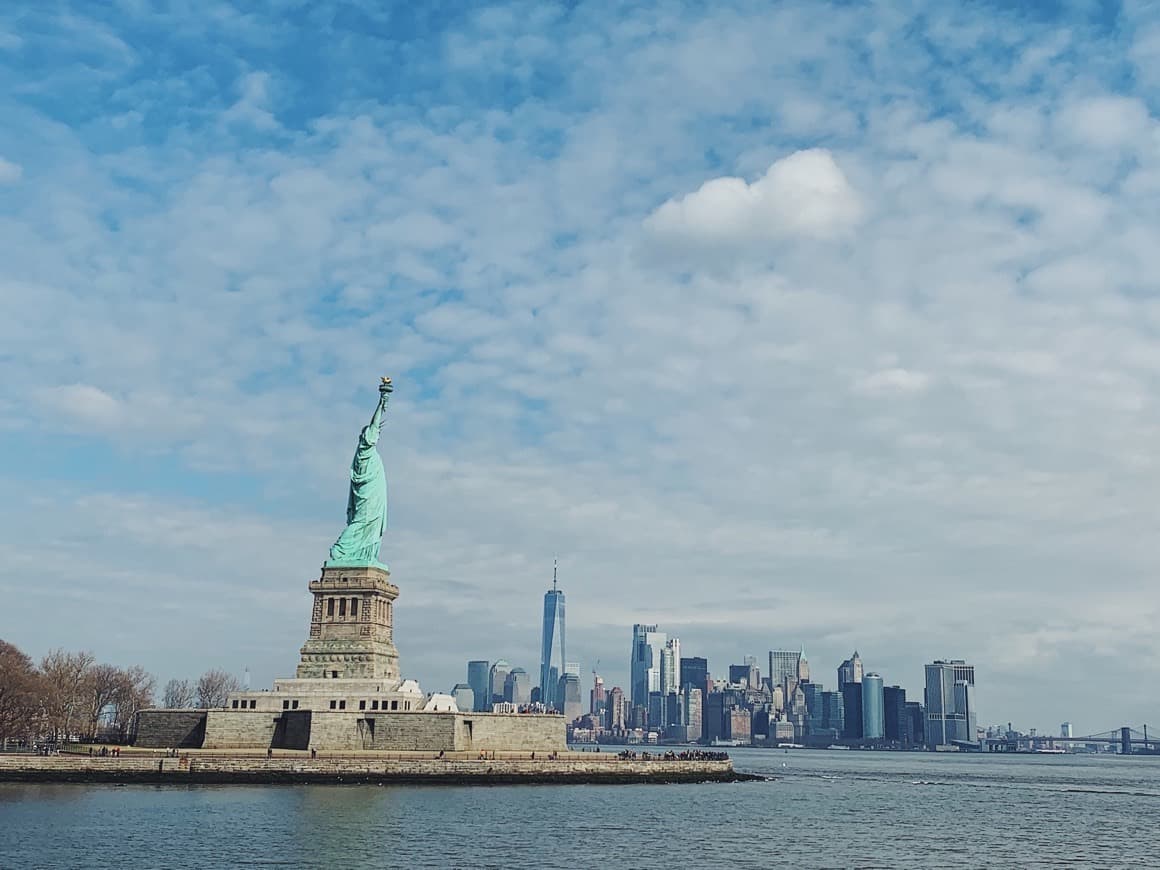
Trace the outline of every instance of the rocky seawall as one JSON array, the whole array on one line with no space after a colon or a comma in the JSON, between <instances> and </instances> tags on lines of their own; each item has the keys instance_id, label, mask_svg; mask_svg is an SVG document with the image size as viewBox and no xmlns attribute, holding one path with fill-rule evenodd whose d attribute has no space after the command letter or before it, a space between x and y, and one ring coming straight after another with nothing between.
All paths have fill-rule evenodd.
<instances>
[{"instance_id":1,"label":"rocky seawall","mask_svg":"<svg viewBox=\"0 0 1160 870\"><path fill-rule=\"evenodd\" d=\"M306 783L387 784L593 784L733 782L759 778L735 772L731 760L622 759L612 754L584 753L562 753L556 758L474 758L382 756L371 753L347 756L310 757L306 755L242 756L194 752L160 757L139 754L110 757L69 756L0 756L0 782L207 784L302 784Z\"/></svg>"}]
</instances>

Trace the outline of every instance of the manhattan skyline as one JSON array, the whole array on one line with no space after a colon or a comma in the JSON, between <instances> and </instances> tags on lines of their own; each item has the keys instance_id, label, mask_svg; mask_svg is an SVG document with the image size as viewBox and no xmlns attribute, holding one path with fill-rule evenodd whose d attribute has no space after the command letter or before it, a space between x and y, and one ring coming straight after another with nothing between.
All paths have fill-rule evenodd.
<instances>
[{"instance_id":1,"label":"manhattan skyline","mask_svg":"<svg viewBox=\"0 0 1160 870\"><path fill-rule=\"evenodd\" d=\"M874 671L917 691L926 660L961 656L977 666L983 722L1001 717L1050 731L1070 720L1080 732L1154 719L1157 603L1160 389L1156 299L1160 20L1135 4L1028 13L997 6L926 9L734 3L705 8L507 5L452 13L319 2L294 13L213 3L191 13L32 4L0 12L0 347L0 636L37 658L53 647L92 649L103 662L144 665L163 682L220 666L264 686L291 671L303 628L304 588L341 526L350 427L364 424L366 380L390 371L400 388L381 446L392 502L382 554L400 588L396 634L403 672L434 691L462 682L467 658L505 659L537 675L546 566L558 551L568 596L568 657L629 691L625 635L634 623L656 623L720 675L730 662L804 644L814 666L828 671L857 648Z\"/></svg>"}]
</instances>

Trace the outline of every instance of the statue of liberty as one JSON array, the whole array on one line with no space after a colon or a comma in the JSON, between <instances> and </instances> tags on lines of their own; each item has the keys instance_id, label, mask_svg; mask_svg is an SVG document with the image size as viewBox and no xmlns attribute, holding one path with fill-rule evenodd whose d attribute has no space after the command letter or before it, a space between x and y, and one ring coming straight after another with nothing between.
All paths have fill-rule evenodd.
<instances>
[{"instance_id":1,"label":"statue of liberty","mask_svg":"<svg viewBox=\"0 0 1160 870\"><path fill-rule=\"evenodd\" d=\"M390 377L383 377L379 388L380 398L369 424L362 429L350 471L350 487L347 512L347 526L332 547L325 565L329 567L375 565L386 568L379 560L381 541L387 518L387 493L384 466L376 447L382 425L389 395L393 390Z\"/></svg>"}]
</instances>

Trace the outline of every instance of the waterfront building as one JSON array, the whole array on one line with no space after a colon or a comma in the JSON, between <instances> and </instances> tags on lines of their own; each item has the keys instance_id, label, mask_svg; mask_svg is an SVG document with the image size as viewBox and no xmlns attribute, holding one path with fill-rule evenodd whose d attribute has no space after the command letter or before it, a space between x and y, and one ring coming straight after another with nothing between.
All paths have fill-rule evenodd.
<instances>
[{"instance_id":1,"label":"waterfront building","mask_svg":"<svg viewBox=\"0 0 1160 870\"><path fill-rule=\"evenodd\" d=\"M880 675L872 673L864 675L862 682L862 739L871 740L881 741L885 736L883 679Z\"/></svg>"},{"instance_id":2,"label":"waterfront building","mask_svg":"<svg viewBox=\"0 0 1160 870\"><path fill-rule=\"evenodd\" d=\"M974 707L974 667L961 660L937 660L925 666L925 681L924 694L926 713L925 731L926 745L931 748L953 745L957 742L975 742L977 738L977 716Z\"/></svg>"},{"instance_id":3,"label":"waterfront building","mask_svg":"<svg viewBox=\"0 0 1160 870\"><path fill-rule=\"evenodd\" d=\"M1069 722L1063 722L1060 727L1060 737L1069 739L1073 737L1073 733L1072 724Z\"/></svg>"},{"instance_id":4,"label":"waterfront building","mask_svg":"<svg viewBox=\"0 0 1160 870\"><path fill-rule=\"evenodd\" d=\"M504 700L520 707L526 706L531 700L531 678L524 668L515 667L507 675L504 682Z\"/></svg>"},{"instance_id":5,"label":"waterfront building","mask_svg":"<svg viewBox=\"0 0 1160 870\"><path fill-rule=\"evenodd\" d=\"M844 722L842 734L843 739L850 741L862 740L863 714L861 674L858 681L847 681L841 688L842 703L844 715Z\"/></svg>"},{"instance_id":6,"label":"waterfront building","mask_svg":"<svg viewBox=\"0 0 1160 870\"><path fill-rule=\"evenodd\" d=\"M487 703L485 709L492 710L495 703L505 701L504 692L507 676L511 669L511 665L506 660L500 659L493 664L489 672Z\"/></svg>"},{"instance_id":7,"label":"waterfront building","mask_svg":"<svg viewBox=\"0 0 1160 870\"><path fill-rule=\"evenodd\" d=\"M725 739L747 744L752 741L752 715L748 708L737 706L733 706L728 709L725 721L727 731Z\"/></svg>"},{"instance_id":8,"label":"waterfront building","mask_svg":"<svg viewBox=\"0 0 1160 870\"><path fill-rule=\"evenodd\" d=\"M552 588L545 593L543 607L541 657L539 676L540 701L549 705L558 697L557 676L563 668L566 658L565 613L565 595L557 586L557 565L554 560ZM558 648L559 653L555 679L552 674L554 650Z\"/></svg>"},{"instance_id":9,"label":"waterfront building","mask_svg":"<svg viewBox=\"0 0 1160 870\"><path fill-rule=\"evenodd\" d=\"M475 698L473 689L467 683L458 683L453 688L451 694L455 701L458 710L466 712L475 710Z\"/></svg>"},{"instance_id":10,"label":"waterfront building","mask_svg":"<svg viewBox=\"0 0 1160 870\"><path fill-rule=\"evenodd\" d=\"M633 640L630 663L630 699L633 707L647 707L649 692L660 691L661 653L667 642L666 634L658 631L656 625L635 624L633 628Z\"/></svg>"},{"instance_id":11,"label":"waterfront building","mask_svg":"<svg viewBox=\"0 0 1160 870\"><path fill-rule=\"evenodd\" d=\"M472 690L474 699L473 711L484 711L490 708L490 691L489 686L490 662L486 660L472 660L467 663L467 681Z\"/></svg>"},{"instance_id":12,"label":"waterfront building","mask_svg":"<svg viewBox=\"0 0 1160 870\"><path fill-rule=\"evenodd\" d=\"M709 676L707 659L700 657L682 657L680 661L681 687L683 691L687 691L690 685L701 690L704 695L709 691Z\"/></svg>"},{"instance_id":13,"label":"waterfront building","mask_svg":"<svg viewBox=\"0 0 1160 870\"><path fill-rule=\"evenodd\" d=\"M846 660L839 666L837 674L837 681L839 692L848 683L861 683L863 676L863 665L857 650L855 650L850 658Z\"/></svg>"},{"instance_id":14,"label":"waterfront building","mask_svg":"<svg viewBox=\"0 0 1160 870\"><path fill-rule=\"evenodd\" d=\"M902 747L909 747L913 742L913 736L906 710L906 693L904 689L898 686L883 687L884 727L884 734L886 741Z\"/></svg>"}]
</instances>

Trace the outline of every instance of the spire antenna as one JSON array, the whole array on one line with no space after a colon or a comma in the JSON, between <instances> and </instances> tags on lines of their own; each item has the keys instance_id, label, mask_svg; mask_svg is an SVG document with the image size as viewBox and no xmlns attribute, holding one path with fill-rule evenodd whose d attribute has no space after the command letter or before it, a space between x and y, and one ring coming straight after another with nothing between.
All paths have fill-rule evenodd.
<instances>
[{"instance_id":1,"label":"spire antenna","mask_svg":"<svg viewBox=\"0 0 1160 870\"><path fill-rule=\"evenodd\" d=\"M557 576L558 560L554 556L553 565L553 591L557 591Z\"/></svg>"}]
</instances>

